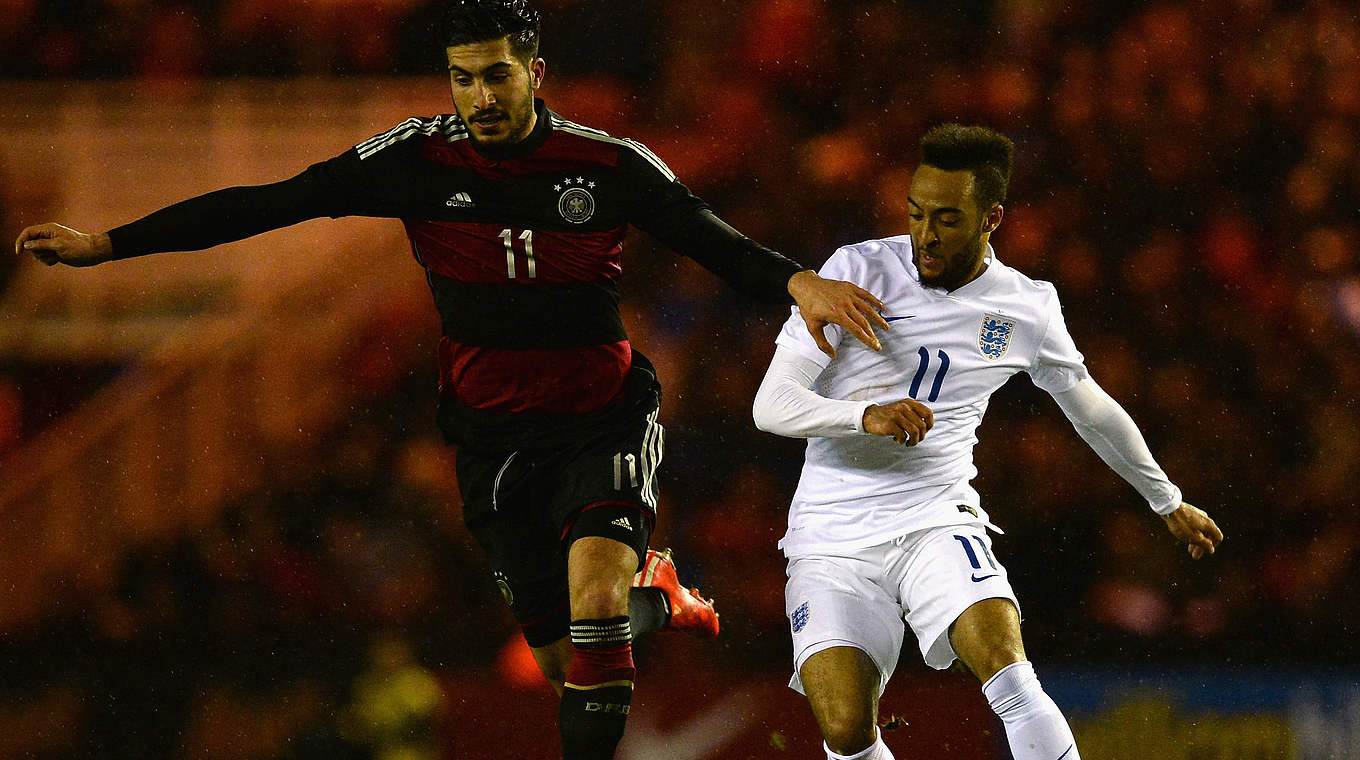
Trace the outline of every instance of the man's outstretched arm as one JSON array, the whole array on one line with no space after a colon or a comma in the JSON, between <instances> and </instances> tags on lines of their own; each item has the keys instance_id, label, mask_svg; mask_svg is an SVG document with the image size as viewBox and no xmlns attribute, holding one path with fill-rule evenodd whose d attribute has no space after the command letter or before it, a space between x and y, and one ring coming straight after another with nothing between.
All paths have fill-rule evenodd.
<instances>
[{"instance_id":1,"label":"man's outstretched arm","mask_svg":"<svg viewBox=\"0 0 1360 760\"><path fill-rule=\"evenodd\" d=\"M1053 397L1081 436L1102 459L1145 498L1153 510L1163 517L1169 530L1177 539L1186 543L1191 557L1197 559L1214 552L1224 537L1217 525L1205 512L1183 501L1181 491L1171 483L1154 459L1135 423L1123 408L1090 378L1085 378L1067 391L1054 393Z\"/></svg>"},{"instance_id":2,"label":"man's outstretched arm","mask_svg":"<svg viewBox=\"0 0 1360 760\"><path fill-rule=\"evenodd\" d=\"M642 158L636 150L622 149L621 166L632 186L630 221L677 252L692 259L730 284L736 290L755 299L782 304L797 303L808 330L819 348L829 356L835 357L835 348L823 335L823 328L834 323L875 351L882 350L873 328L890 329L880 313L884 306L877 297L853 283L825 278L745 236L714 214L703 200L695 196L666 169Z\"/></svg>"},{"instance_id":3,"label":"man's outstretched arm","mask_svg":"<svg viewBox=\"0 0 1360 760\"><path fill-rule=\"evenodd\" d=\"M83 233L60 224L50 223L31 226L21 232L15 243L16 255L26 251L47 265L89 266L112 260L162 252L199 250L234 241L317 217L345 213L333 200L341 194L326 191L325 164L319 164L290 179L264 185L232 187L211 192L170 205L128 224L101 233Z\"/></svg>"}]
</instances>

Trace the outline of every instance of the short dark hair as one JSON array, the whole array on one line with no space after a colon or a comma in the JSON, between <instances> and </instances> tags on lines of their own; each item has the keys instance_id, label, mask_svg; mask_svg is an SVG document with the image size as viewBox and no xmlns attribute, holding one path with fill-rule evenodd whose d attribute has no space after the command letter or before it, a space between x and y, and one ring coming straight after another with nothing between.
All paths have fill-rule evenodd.
<instances>
[{"instance_id":1,"label":"short dark hair","mask_svg":"<svg viewBox=\"0 0 1360 760\"><path fill-rule=\"evenodd\" d=\"M968 170L974 174L974 195L980 209L984 211L1005 200L1013 165L1014 143L1003 134L983 126L968 126L950 123L937 126L931 129L921 138L922 164L948 171Z\"/></svg>"},{"instance_id":2,"label":"short dark hair","mask_svg":"<svg viewBox=\"0 0 1360 760\"><path fill-rule=\"evenodd\" d=\"M443 43L446 48L508 37L512 53L521 60L530 61L537 56L540 37L540 15L526 0L449 0L446 6L442 26Z\"/></svg>"}]
</instances>

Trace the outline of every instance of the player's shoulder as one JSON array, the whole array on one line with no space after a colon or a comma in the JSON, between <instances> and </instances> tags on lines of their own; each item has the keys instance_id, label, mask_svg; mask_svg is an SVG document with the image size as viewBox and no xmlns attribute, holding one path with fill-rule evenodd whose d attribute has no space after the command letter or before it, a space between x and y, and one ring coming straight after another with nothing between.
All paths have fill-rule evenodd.
<instances>
[{"instance_id":1,"label":"player's shoulder","mask_svg":"<svg viewBox=\"0 0 1360 760\"><path fill-rule=\"evenodd\" d=\"M828 269L847 274L853 272L865 272L890 266L894 267L904 261L910 261L912 254L912 243L909 235L900 235L892 237L872 239L842 246L836 249L828 259L823 268L824 272Z\"/></svg>"},{"instance_id":2,"label":"player's shoulder","mask_svg":"<svg viewBox=\"0 0 1360 760\"><path fill-rule=\"evenodd\" d=\"M660 157L640 141L629 137L614 136L605 131L573 121L549 109L548 114L554 134L573 140L584 146L590 146L612 152L616 151L621 160L657 171L668 180L675 180L676 176Z\"/></svg>"},{"instance_id":3,"label":"player's shoulder","mask_svg":"<svg viewBox=\"0 0 1360 760\"><path fill-rule=\"evenodd\" d=\"M1018 297L1043 303L1056 303L1058 299L1057 288L1050 282L1033 278L1021 271L1002 262L994 257L994 264L998 265L1007 287Z\"/></svg>"},{"instance_id":4,"label":"player's shoulder","mask_svg":"<svg viewBox=\"0 0 1360 760\"><path fill-rule=\"evenodd\" d=\"M426 117L417 116L408 118L395 126L354 146L361 159L366 159L384 151L390 150L397 146L406 146L418 144L421 139L433 138L452 143L467 138L468 132L465 123L455 114L440 114Z\"/></svg>"},{"instance_id":5,"label":"player's shoulder","mask_svg":"<svg viewBox=\"0 0 1360 760\"><path fill-rule=\"evenodd\" d=\"M890 238L876 238L838 247L827 261L838 260L850 265L866 268L896 261L911 260L911 235L896 235Z\"/></svg>"}]
</instances>

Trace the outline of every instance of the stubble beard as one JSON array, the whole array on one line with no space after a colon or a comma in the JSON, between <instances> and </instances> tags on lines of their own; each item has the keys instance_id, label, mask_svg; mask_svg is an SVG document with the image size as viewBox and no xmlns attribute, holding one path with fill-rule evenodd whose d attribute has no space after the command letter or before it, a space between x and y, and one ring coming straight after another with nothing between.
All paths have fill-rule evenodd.
<instances>
[{"instance_id":1,"label":"stubble beard","mask_svg":"<svg viewBox=\"0 0 1360 760\"><path fill-rule=\"evenodd\" d=\"M462 117L465 123L469 124L468 136L479 146L494 150L509 148L527 138L531 130L526 128L534 112L533 88L529 87L527 94L527 105L517 113L498 106L496 110L504 115L501 134L489 139L484 136L478 136L473 126L476 121L470 122L466 117Z\"/></svg>"},{"instance_id":2,"label":"stubble beard","mask_svg":"<svg viewBox=\"0 0 1360 760\"><path fill-rule=\"evenodd\" d=\"M945 266L939 275L927 277L920 272L920 248L913 247L913 263L917 269L919 282L927 287L940 288L951 291L967 283L983 257L985 248L980 230L967 245L957 253L945 259Z\"/></svg>"}]
</instances>

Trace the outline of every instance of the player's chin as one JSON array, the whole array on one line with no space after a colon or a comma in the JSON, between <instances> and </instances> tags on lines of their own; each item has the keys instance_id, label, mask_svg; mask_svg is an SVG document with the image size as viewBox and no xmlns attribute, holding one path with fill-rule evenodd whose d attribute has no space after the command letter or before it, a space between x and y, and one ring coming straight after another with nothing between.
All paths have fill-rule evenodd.
<instances>
[{"instance_id":1,"label":"player's chin","mask_svg":"<svg viewBox=\"0 0 1360 760\"><path fill-rule=\"evenodd\" d=\"M506 135L504 131L499 128L499 124L487 125L475 124L472 133L479 143L488 144L497 144L504 141Z\"/></svg>"},{"instance_id":2,"label":"player's chin","mask_svg":"<svg viewBox=\"0 0 1360 760\"><path fill-rule=\"evenodd\" d=\"M944 273L943 269L933 270L933 271L923 267L918 267L918 273L920 282L924 285L929 286L936 286L940 284Z\"/></svg>"},{"instance_id":3,"label":"player's chin","mask_svg":"<svg viewBox=\"0 0 1360 760\"><path fill-rule=\"evenodd\" d=\"M471 121L472 134L484 143L496 143L505 141L511 133L508 119L496 119L487 121Z\"/></svg>"}]
</instances>

